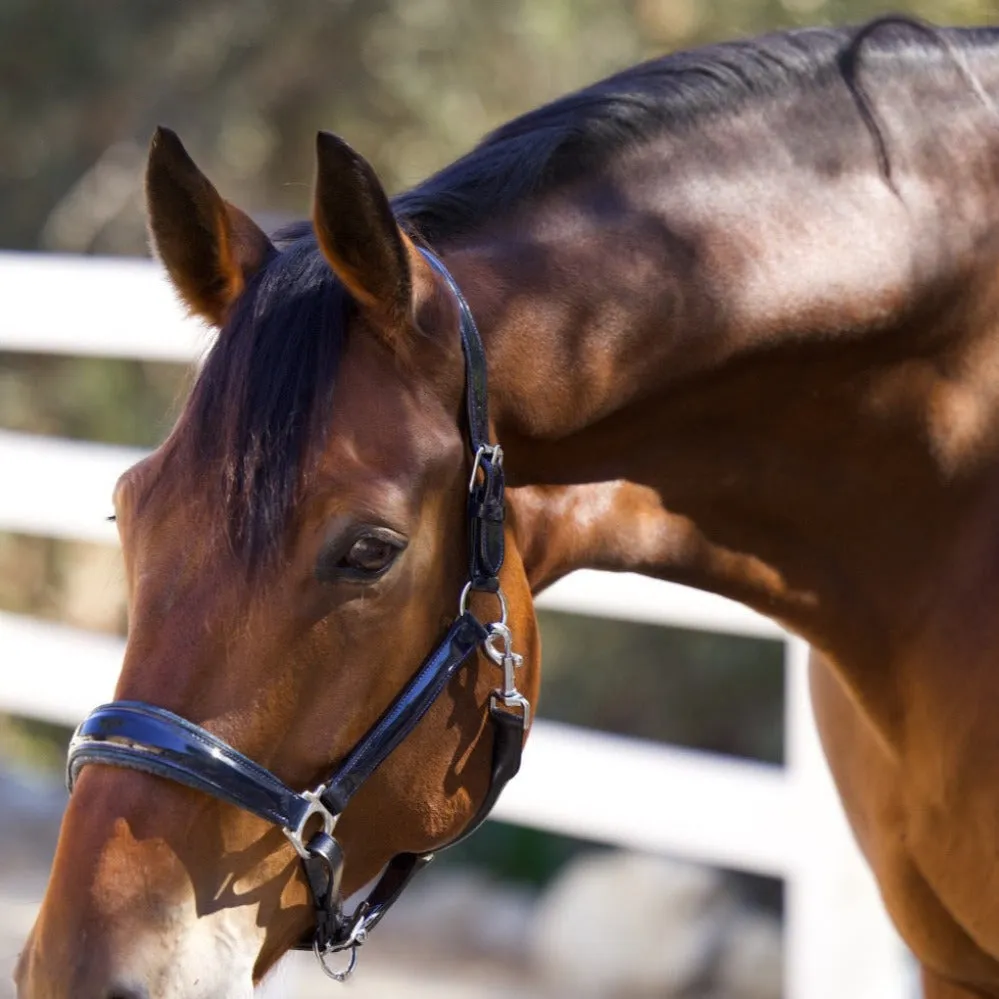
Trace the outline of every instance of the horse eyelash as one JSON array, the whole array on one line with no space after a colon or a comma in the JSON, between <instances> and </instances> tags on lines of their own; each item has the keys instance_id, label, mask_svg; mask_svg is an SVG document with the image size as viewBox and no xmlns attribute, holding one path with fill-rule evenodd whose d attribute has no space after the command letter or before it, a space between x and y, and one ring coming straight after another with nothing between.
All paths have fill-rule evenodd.
<instances>
[{"instance_id":1,"label":"horse eyelash","mask_svg":"<svg viewBox=\"0 0 999 999\"><path fill-rule=\"evenodd\" d=\"M112 514L110 515L109 515L105 518L107 522L116 522L117 519L116 514Z\"/></svg>"}]
</instances>

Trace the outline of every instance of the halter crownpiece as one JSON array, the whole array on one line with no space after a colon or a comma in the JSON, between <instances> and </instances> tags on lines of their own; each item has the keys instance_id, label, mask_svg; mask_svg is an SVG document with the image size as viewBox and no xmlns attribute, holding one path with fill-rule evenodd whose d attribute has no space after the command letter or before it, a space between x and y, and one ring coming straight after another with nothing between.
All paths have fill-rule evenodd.
<instances>
[{"instance_id":1,"label":"halter crownpiece","mask_svg":"<svg viewBox=\"0 0 999 999\"><path fill-rule=\"evenodd\" d=\"M502 448L489 441L486 357L469 305L446 267L435 255L421 247L422 255L448 286L458 305L466 376L466 408L472 463L468 496L469 576L460 596L458 614L443 638L393 701L326 780L317 788L300 793L205 729L165 709L139 701L119 701L96 708L78 728L69 746L66 783L71 792L82 768L94 763L130 768L170 779L235 805L281 827L301 858L314 903L316 922L314 933L297 948L313 950L327 976L344 982L356 966L357 950L415 875L433 859L434 853L405 853L394 856L365 900L350 914L344 912L340 888L344 865L343 851L333 835L337 821L356 791L414 729L453 677L480 650L503 671L502 685L491 692L488 709L494 736L489 788L475 815L459 836L440 849L455 845L476 830L486 818L506 784L519 770L524 737L530 724L530 703L516 687L516 672L522 660L515 652L499 578L504 558L504 481ZM472 591L483 591L496 595L501 619L486 626L467 608ZM328 958L339 951L350 951L346 969L330 968ZM317 817L323 827L306 841L306 830Z\"/></svg>"}]
</instances>

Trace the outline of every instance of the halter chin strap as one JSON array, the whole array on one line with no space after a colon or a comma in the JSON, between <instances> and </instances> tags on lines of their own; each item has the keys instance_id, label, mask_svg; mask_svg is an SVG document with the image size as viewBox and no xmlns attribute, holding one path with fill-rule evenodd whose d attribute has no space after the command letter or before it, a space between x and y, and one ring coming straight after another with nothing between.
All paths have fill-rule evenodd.
<instances>
[{"instance_id":1,"label":"halter chin strap","mask_svg":"<svg viewBox=\"0 0 999 999\"><path fill-rule=\"evenodd\" d=\"M467 302L444 264L428 250L420 251L450 289L458 305L466 374L466 405L472 469L469 485L469 576L459 602L459 613L444 637L384 712L320 786L304 793L293 790L268 771L203 728L167 710L143 702L119 701L96 708L78 728L69 747L66 782L71 792L82 768L93 763L136 769L181 783L244 809L281 828L299 853L315 904L316 930L298 946L314 950L326 974L341 982L354 970L358 949L415 874L432 860L433 854L402 853L392 859L369 894L352 915L344 912L341 891L344 855L332 832L354 793L414 729L456 673L481 649L503 672L503 684L491 693L488 710L494 734L489 788L475 815L450 847L475 831L488 815L505 785L519 770L524 737L530 724L530 704L516 688L516 671L522 660L514 651L498 576L504 559L504 481L502 448L489 442L486 361L481 339ZM484 626L466 606L473 590L496 594L501 610L500 621ZM337 951L349 951L349 963L344 970L331 969L326 959ZM321 829L305 839L314 818L321 821Z\"/></svg>"}]
</instances>

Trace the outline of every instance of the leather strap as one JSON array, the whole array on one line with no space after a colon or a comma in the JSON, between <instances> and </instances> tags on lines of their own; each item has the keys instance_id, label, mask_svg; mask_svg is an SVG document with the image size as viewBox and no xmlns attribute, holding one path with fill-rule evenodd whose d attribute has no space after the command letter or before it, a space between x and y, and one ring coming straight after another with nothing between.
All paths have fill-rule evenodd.
<instances>
[{"instance_id":1,"label":"leather strap","mask_svg":"<svg viewBox=\"0 0 999 999\"><path fill-rule=\"evenodd\" d=\"M416 726L453 676L487 636L486 629L471 613L467 612L457 618L442 641L401 692L335 770L319 800L334 814L341 813L355 792L407 736Z\"/></svg>"},{"instance_id":2,"label":"leather strap","mask_svg":"<svg viewBox=\"0 0 999 999\"><path fill-rule=\"evenodd\" d=\"M71 792L81 770L91 762L131 768L171 779L250 811L286 829L296 829L312 807L311 802L244 755L204 729L167 710L140 702L123 701L99 707L80 725L69 748L66 782ZM471 613L465 613L453 623L445 638L334 773L320 801L337 816L356 790L413 730L453 676L485 639L488 632ZM360 926L366 934L385 914L411 880L435 855L404 853L394 857L366 900L350 918L344 914L340 892L343 864L343 851L335 838L321 830L310 839L303 869L314 899L316 926L298 948L335 948L348 944ZM495 726L489 788L472 821L446 848L466 838L484 822L505 785L519 770L524 734L524 718L492 704L489 715Z\"/></svg>"},{"instance_id":3,"label":"leather strap","mask_svg":"<svg viewBox=\"0 0 999 999\"><path fill-rule=\"evenodd\" d=\"M469 578L473 589L495 592L499 587L499 573L503 563L505 552L504 517L505 509L505 490L503 470L491 457L481 457L479 463L482 475L471 487L468 501L469 539Z\"/></svg>"},{"instance_id":4,"label":"leather strap","mask_svg":"<svg viewBox=\"0 0 999 999\"><path fill-rule=\"evenodd\" d=\"M487 370L485 352L475 320L464 296L443 262L427 249L420 248L424 257L449 288L458 306L460 319L460 332L465 362L466 388L465 397L470 447L476 466L471 484L468 505L469 533L469 579L473 589L494 592L499 588L498 578L505 555L504 515L505 511L504 486L501 452L490 443Z\"/></svg>"},{"instance_id":5,"label":"leather strap","mask_svg":"<svg viewBox=\"0 0 999 999\"><path fill-rule=\"evenodd\" d=\"M94 761L132 768L176 781L231 803L287 829L296 829L312 808L312 802L280 781L277 777L206 730L165 709L139 702L121 701L99 707L81 724L70 744L67 763L67 786L71 792L81 769ZM413 730L453 676L486 637L486 630L471 613L465 613L453 623L445 638L331 776L320 800L333 815L340 815L353 793Z\"/></svg>"},{"instance_id":6,"label":"leather strap","mask_svg":"<svg viewBox=\"0 0 999 999\"><path fill-rule=\"evenodd\" d=\"M365 936L381 920L412 879L433 860L436 853L454 846L468 838L484 823L506 785L520 770L526 718L523 713L513 713L495 704L490 707L490 717L494 724L494 737L489 785L485 796L472 819L459 835L433 852L424 854L404 853L394 856L369 894L351 917L346 917L337 898L335 913L320 911L320 896L309 872L311 862L306 862L306 870L317 906L317 931L299 943L296 949L312 949L317 941L321 950L343 948L350 945L352 935L360 928ZM324 933L331 930L333 935L327 938ZM321 891L323 886L321 881L318 886Z\"/></svg>"},{"instance_id":7,"label":"leather strap","mask_svg":"<svg viewBox=\"0 0 999 999\"><path fill-rule=\"evenodd\" d=\"M440 259L428 249L421 247L419 251L448 287L459 309L459 326L465 364L466 385L465 392L469 440L472 453L478 452L480 448L489 446L488 389L486 356L477 325L467 301L451 274Z\"/></svg>"},{"instance_id":8,"label":"leather strap","mask_svg":"<svg viewBox=\"0 0 999 999\"><path fill-rule=\"evenodd\" d=\"M362 927L365 935L378 924L415 876L434 860L434 853L421 854L403 853L394 856L369 894L351 917L341 922L338 937L331 940L332 947L336 948L347 944L356 927ZM313 949L314 941L310 939L301 945L298 949ZM320 940L320 949L324 949L324 942Z\"/></svg>"},{"instance_id":9,"label":"leather strap","mask_svg":"<svg viewBox=\"0 0 999 999\"><path fill-rule=\"evenodd\" d=\"M287 786L271 773L206 730L165 709L140 702L119 701L96 708L78 728L70 744L67 760L67 787L71 792L81 770L90 763L102 763L139 770L176 781L214 796L286 828L296 828L312 806L310 802Z\"/></svg>"},{"instance_id":10,"label":"leather strap","mask_svg":"<svg viewBox=\"0 0 999 999\"><path fill-rule=\"evenodd\" d=\"M315 916L315 926L294 949L311 949L317 940L324 946L326 941L336 941L343 937L346 929L340 890L344 866L344 857L340 842L325 832L318 832L309 842L309 856L302 861L303 869L311 891Z\"/></svg>"},{"instance_id":11,"label":"leather strap","mask_svg":"<svg viewBox=\"0 0 999 999\"><path fill-rule=\"evenodd\" d=\"M81 724L71 743L67 761L67 784L71 791L82 768L92 762L129 767L179 782L238 806L284 828L303 857L303 866L316 906L316 928L308 943L320 957L332 950L355 949L395 901L411 879L434 855L403 853L392 859L366 900L351 917L344 915L340 890L344 854L331 834L333 823L360 786L417 725L454 675L491 633L469 611L462 611L442 640L396 698L338 766L319 795L294 792L278 778L206 730L169 711L140 702L124 701L100 706ZM504 479L501 448L489 443L488 396L485 352L469 306L444 264L426 249L420 251L448 286L457 301L466 372L466 407L473 468L469 491L469 589L497 592L504 555ZM495 733L488 791L471 822L447 847L463 840L482 824L508 781L519 771L528 704L520 697L521 711L509 711L494 697L489 710ZM320 812L325 826L304 845L301 838L308 817Z\"/></svg>"},{"instance_id":12,"label":"leather strap","mask_svg":"<svg viewBox=\"0 0 999 999\"><path fill-rule=\"evenodd\" d=\"M490 780L487 792L473 818L457 837L438 849L443 850L456 845L471 836L486 820L508 782L518 773L521 765L523 745L526 733L526 719L524 713L513 713L495 704L490 707L490 716L494 726L494 736Z\"/></svg>"}]
</instances>

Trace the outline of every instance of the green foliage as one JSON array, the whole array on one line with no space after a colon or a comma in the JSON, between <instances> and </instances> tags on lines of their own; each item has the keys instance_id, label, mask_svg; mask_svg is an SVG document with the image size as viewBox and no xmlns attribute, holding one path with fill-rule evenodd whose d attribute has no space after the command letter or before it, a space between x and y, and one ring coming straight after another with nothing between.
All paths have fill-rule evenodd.
<instances>
[{"instance_id":1,"label":"green foliage","mask_svg":"<svg viewBox=\"0 0 999 999\"><path fill-rule=\"evenodd\" d=\"M38 721L0 715L0 759L16 760L21 765L58 774L62 773L71 733L67 728Z\"/></svg>"},{"instance_id":2,"label":"green foliage","mask_svg":"<svg viewBox=\"0 0 999 999\"><path fill-rule=\"evenodd\" d=\"M483 826L476 834L455 847L440 854L436 862L441 867L475 866L487 871L496 878L539 888L545 886L566 863L581 852L592 852L600 845L523 827L491 822Z\"/></svg>"},{"instance_id":3,"label":"green foliage","mask_svg":"<svg viewBox=\"0 0 999 999\"><path fill-rule=\"evenodd\" d=\"M783 645L777 642L547 612L540 613L544 661L540 710L548 718L612 732L669 742L675 745L780 763L783 756Z\"/></svg>"},{"instance_id":4,"label":"green foliage","mask_svg":"<svg viewBox=\"0 0 999 999\"><path fill-rule=\"evenodd\" d=\"M391 189L411 184L460 153L489 129L521 111L643 58L683 46L801 24L855 22L885 11L906 11L943 22L984 22L995 15L994 0L630 0L512 0L502 3L466 0L204 0L180 2L116 0L1 0L0 19L0 246L141 253L146 249L141 204L141 173L146 143L158 123L178 129L226 195L258 213L299 216L307 211L315 130L337 130L371 159Z\"/></svg>"},{"instance_id":5,"label":"green foliage","mask_svg":"<svg viewBox=\"0 0 999 999\"><path fill-rule=\"evenodd\" d=\"M190 379L188 368L178 365L94 358L0 353L0 426L13 430L135 446L154 447L168 432Z\"/></svg>"}]
</instances>

